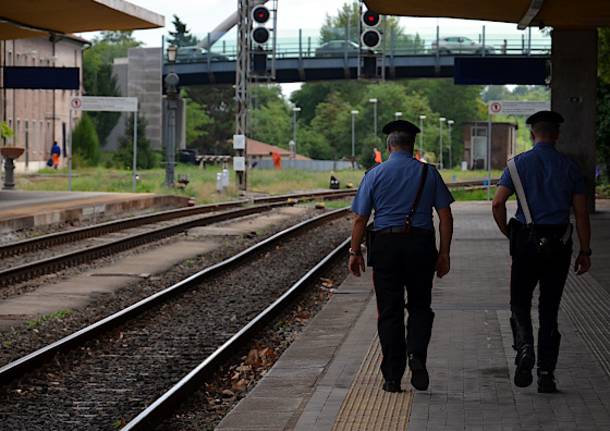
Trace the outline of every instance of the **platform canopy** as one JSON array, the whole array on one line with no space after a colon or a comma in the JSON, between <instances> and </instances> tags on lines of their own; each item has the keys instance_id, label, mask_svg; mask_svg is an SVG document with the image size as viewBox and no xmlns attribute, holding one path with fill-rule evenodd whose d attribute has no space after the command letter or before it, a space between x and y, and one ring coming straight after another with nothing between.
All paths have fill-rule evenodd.
<instances>
[{"instance_id":1,"label":"platform canopy","mask_svg":"<svg viewBox=\"0 0 610 431\"><path fill-rule=\"evenodd\" d=\"M521 28L530 25L580 29L606 26L610 26L610 0L487 0L483 1L479 0L365 0L366 5L372 10L381 14L424 17L443 17L519 23Z\"/></svg>"},{"instance_id":2,"label":"platform canopy","mask_svg":"<svg viewBox=\"0 0 610 431\"><path fill-rule=\"evenodd\" d=\"M0 9L0 40L6 40L41 36L49 33L64 34L106 30L131 30L164 27L164 16L122 0L3 0Z\"/></svg>"}]
</instances>

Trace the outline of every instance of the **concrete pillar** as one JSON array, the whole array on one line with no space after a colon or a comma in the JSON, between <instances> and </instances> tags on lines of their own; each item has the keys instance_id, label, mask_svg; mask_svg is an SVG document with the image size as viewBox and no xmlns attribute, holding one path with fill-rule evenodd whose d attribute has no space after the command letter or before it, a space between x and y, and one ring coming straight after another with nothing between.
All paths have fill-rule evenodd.
<instances>
[{"instance_id":1,"label":"concrete pillar","mask_svg":"<svg viewBox=\"0 0 610 431\"><path fill-rule=\"evenodd\" d=\"M596 158L595 149L596 127L597 50L597 29L579 30L571 30L555 29L552 33L552 57L551 102L552 110L556 111L563 115L566 121L562 126L558 149L562 152L572 157L579 165L585 177L590 208L593 212L595 205L595 168Z\"/></svg>"}]
</instances>

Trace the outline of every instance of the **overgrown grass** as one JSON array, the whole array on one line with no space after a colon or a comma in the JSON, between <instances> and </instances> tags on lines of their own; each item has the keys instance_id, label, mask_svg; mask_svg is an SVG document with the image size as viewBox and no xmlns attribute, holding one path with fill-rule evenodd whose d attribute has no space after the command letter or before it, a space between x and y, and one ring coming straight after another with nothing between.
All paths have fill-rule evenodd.
<instances>
[{"instance_id":1,"label":"overgrown grass","mask_svg":"<svg viewBox=\"0 0 610 431\"><path fill-rule=\"evenodd\" d=\"M60 311L50 313L42 316L38 318L26 321L26 325L28 329L35 329L42 325L44 322L52 320L60 320L70 315L73 312L70 310L58 310Z\"/></svg>"},{"instance_id":2,"label":"overgrown grass","mask_svg":"<svg viewBox=\"0 0 610 431\"><path fill-rule=\"evenodd\" d=\"M164 186L165 173L163 169L143 170L139 172L140 179L136 190L140 193L177 194L194 198L199 203L208 203L233 199L239 196L235 183L235 178L231 174L231 186L221 194L216 192L216 175L220 170L219 166L203 169L190 165L176 165L176 179L186 175L190 183L183 189L169 189ZM330 172L316 172L297 170L266 170L254 169L248 172L248 188L251 192L274 194L279 194L320 189L325 189L329 187ZM73 191L119 192L128 193L132 191L131 171L98 167L75 169L73 179ZM18 175L17 180L17 188L24 190L49 191L68 191L67 170L44 169L35 175ZM447 182L477 180L486 178L487 173L483 171L446 170L441 173ZM360 170L343 170L333 173L339 180L343 189L347 184L357 187L365 171ZM492 173L495 178L501 174L498 170Z\"/></svg>"}]
</instances>

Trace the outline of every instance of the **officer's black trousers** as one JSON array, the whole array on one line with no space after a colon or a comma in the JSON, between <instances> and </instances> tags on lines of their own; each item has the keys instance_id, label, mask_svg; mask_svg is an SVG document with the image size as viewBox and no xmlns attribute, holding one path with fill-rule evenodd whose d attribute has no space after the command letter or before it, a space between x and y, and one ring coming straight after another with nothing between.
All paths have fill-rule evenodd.
<instances>
[{"instance_id":1,"label":"officer's black trousers","mask_svg":"<svg viewBox=\"0 0 610 431\"><path fill-rule=\"evenodd\" d=\"M540 291L539 300L538 366L541 370L554 371L558 356L561 336L558 330L558 313L563 290L569 270L571 261L571 245L551 256L537 256L530 250L515 250L513 254L511 273L511 300L512 322L516 348L525 343L533 345L533 333L531 317L531 306L534 289L538 283Z\"/></svg>"},{"instance_id":2,"label":"officer's black trousers","mask_svg":"<svg viewBox=\"0 0 610 431\"><path fill-rule=\"evenodd\" d=\"M430 339L434 314L431 309L431 289L436 264L437 252L434 236L411 236L400 234L377 235L371 251L372 255L373 276L378 310L378 332L383 355L381 370L385 380L400 381L406 369L407 353L413 353L425 362L427 355L427 350ZM405 340L404 310L405 306L405 287L407 292L407 306L408 312L407 335Z\"/></svg>"}]
</instances>

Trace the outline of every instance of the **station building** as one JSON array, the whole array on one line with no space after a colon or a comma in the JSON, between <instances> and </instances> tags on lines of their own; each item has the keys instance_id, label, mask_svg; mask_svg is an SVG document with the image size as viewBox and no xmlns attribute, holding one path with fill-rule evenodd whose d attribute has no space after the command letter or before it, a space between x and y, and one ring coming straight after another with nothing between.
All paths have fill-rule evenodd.
<instances>
[{"instance_id":1,"label":"station building","mask_svg":"<svg viewBox=\"0 0 610 431\"><path fill-rule=\"evenodd\" d=\"M57 141L65 154L69 125L70 99L78 94L77 90L33 90L1 88L0 121L5 121L15 134L1 145L21 147L25 149L24 153L15 163L17 171L36 171L43 167L50 156L50 151L54 141ZM58 36L32 38L0 41L0 69L5 66L56 67L78 67L81 71L81 87L82 78L83 49L89 44L86 40L73 35Z\"/></svg>"}]
</instances>

